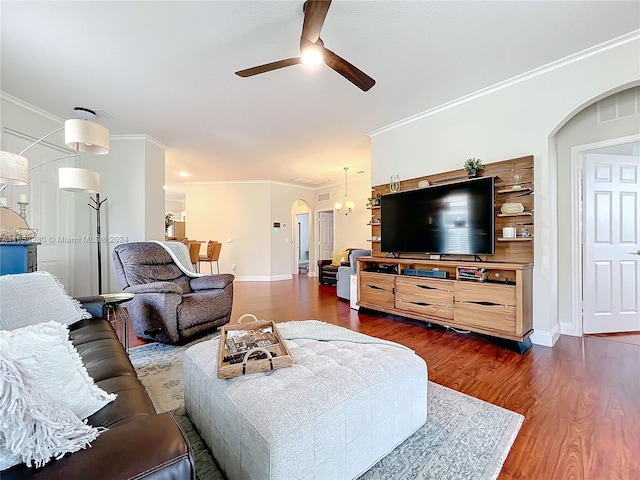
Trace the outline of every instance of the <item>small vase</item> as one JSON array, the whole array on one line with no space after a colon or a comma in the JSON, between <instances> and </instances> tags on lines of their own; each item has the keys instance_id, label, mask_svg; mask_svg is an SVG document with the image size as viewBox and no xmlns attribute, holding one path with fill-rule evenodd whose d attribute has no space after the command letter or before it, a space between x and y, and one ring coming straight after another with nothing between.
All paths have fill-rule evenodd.
<instances>
[{"instance_id":1,"label":"small vase","mask_svg":"<svg viewBox=\"0 0 640 480\"><path fill-rule=\"evenodd\" d=\"M390 178L390 191L394 193L399 191L400 189L400 184L399 175L392 175Z\"/></svg>"},{"instance_id":2,"label":"small vase","mask_svg":"<svg viewBox=\"0 0 640 480\"><path fill-rule=\"evenodd\" d=\"M473 178L477 177L477 170L475 169L471 169L467 170L468 174L468 178Z\"/></svg>"}]
</instances>

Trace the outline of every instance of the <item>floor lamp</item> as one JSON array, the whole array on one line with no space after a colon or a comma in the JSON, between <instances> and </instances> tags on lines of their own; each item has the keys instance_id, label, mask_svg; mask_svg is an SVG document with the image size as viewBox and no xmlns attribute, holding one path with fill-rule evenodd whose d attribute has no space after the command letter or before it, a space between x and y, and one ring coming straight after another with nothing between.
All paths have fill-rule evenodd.
<instances>
[{"instance_id":1,"label":"floor lamp","mask_svg":"<svg viewBox=\"0 0 640 480\"><path fill-rule=\"evenodd\" d=\"M54 134L63 130L65 134L65 146L76 152L100 155L109 153L109 130L105 127L88 120L96 116L95 112L82 107L75 107L74 111L82 118L65 120L64 125L37 139L17 154L0 150L0 192L10 185L27 185L29 176L28 171L39 166L69 157L56 158L29 168L29 160L23 155L29 150Z\"/></svg>"},{"instance_id":2,"label":"floor lamp","mask_svg":"<svg viewBox=\"0 0 640 480\"><path fill-rule=\"evenodd\" d=\"M77 154L57 158L29 167L29 160L23 155L29 150L54 134L64 130L66 147L76 152L100 155L109 154L109 130L105 127L91 121L96 115L94 111L81 107L75 107L74 111L79 118L66 120L64 125L37 139L18 154L4 151L0 151L0 192L10 185L27 185L29 178L29 170L70 157L77 156ZM105 199L101 201L99 196L100 182L99 174L85 169L75 168L59 168L59 183L60 189L74 192L96 193L95 199L91 197L93 204L88 205L96 211L97 217L98 269L98 284L99 294L102 294L101 250L100 221L100 208Z\"/></svg>"},{"instance_id":3,"label":"floor lamp","mask_svg":"<svg viewBox=\"0 0 640 480\"><path fill-rule=\"evenodd\" d=\"M84 193L95 194L95 198L90 196L91 203L87 205L96 211L96 223L97 233L96 237L97 247L98 294L102 295L102 272L101 249L102 244L101 239L101 206L107 199L101 200L99 192L100 188L100 177L99 173L82 168L66 167L58 168L59 176L59 189L76 193Z\"/></svg>"}]
</instances>

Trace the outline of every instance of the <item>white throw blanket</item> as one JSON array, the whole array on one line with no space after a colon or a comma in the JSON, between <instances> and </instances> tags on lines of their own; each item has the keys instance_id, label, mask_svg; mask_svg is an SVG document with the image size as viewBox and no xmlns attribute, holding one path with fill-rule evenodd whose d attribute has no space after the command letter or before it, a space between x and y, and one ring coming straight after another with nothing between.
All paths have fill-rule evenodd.
<instances>
[{"instance_id":1,"label":"white throw blanket","mask_svg":"<svg viewBox=\"0 0 640 480\"><path fill-rule=\"evenodd\" d=\"M196 273L192 267L188 246L181 242L171 241L167 242L152 240L150 242L156 243L163 247L169 254L176 264L185 275L194 278L209 275L202 273Z\"/></svg>"},{"instance_id":2,"label":"white throw blanket","mask_svg":"<svg viewBox=\"0 0 640 480\"><path fill-rule=\"evenodd\" d=\"M309 339L321 341L345 341L354 343L381 344L402 348L408 350L413 351L404 345L356 332L343 327L316 320L303 320L277 323L277 327L279 331L284 339Z\"/></svg>"}]
</instances>

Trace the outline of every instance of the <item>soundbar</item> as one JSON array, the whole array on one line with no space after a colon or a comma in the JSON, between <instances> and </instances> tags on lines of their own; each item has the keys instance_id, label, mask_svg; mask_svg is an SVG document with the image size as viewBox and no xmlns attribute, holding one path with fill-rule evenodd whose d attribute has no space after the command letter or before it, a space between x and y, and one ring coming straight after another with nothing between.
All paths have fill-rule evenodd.
<instances>
[{"instance_id":1,"label":"soundbar","mask_svg":"<svg viewBox=\"0 0 640 480\"><path fill-rule=\"evenodd\" d=\"M443 271L424 270L408 269L404 269L402 273L405 275L421 276L426 277L447 278L447 272Z\"/></svg>"}]
</instances>

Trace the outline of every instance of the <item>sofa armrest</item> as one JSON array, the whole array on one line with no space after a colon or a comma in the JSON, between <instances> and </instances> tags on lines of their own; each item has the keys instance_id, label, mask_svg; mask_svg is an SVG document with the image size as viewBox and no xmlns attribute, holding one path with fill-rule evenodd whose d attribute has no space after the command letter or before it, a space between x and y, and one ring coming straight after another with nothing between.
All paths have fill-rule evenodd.
<instances>
[{"instance_id":1,"label":"sofa armrest","mask_svg":"<svg viewBox=\"0 0 640 480\"><path fill-rule=\"evenodd\" d=\"M332 263L332 260L330 259L325 259L323 260L318 260L317 264L320 268L323 266L328 265Z\"/></svg>"},{"instance_id":2,"label":"sofa armrest","mask_svg":"<svg viewBox=\"0 0 640 480\"><path fill-rule=\"evenodd\" d=\"M209 290L216 289L224 289L228 285L234 281L235 277L231 274L220 274L216 275L209 275L193 278L191 278L190 282L190 286L193 291Z\"/></svg>"},{"instance_id":3,"label":"sofa armrest","mask_svg":"<svg viewBox=\"0 0 640 480\"><path fill-rule=\"evenodd\" d=\"M81 306L89 312L93 317L98 318L102 318L106 317L105 308L105 302L103 296L90 296L86 297L79 297L75 299L80 302Z\"/></svg>"},{"instance_id":4,"label":"sofa armrest","mask_svg":"<svg viewBox=\"0 0 640 480\"><path fill-rule=\"evenodd\" d=\"M175 293L181 295L183 294L183 290L178 284L171 282L162 281L160 282L156 282L134 285L129 286L124 290L128 293L138 294L151 293Z\"/></svg>"},{"instance_id":5,"label":"sofa armrest","mask_svg":"<svg viewBox=\"0 0 640 480\"><path fill-rule=\"evenodd\" d=\"M152 479L195 479L195 465L193 456L187 439L170 412L158 415L141 415L128 422L102 432L90 447L65 456L48 464L40 469L28 468L23 464L2 472L2 480L43 479L58 479L91 478L95 480Z\"/></svg>"}]
</instances>

